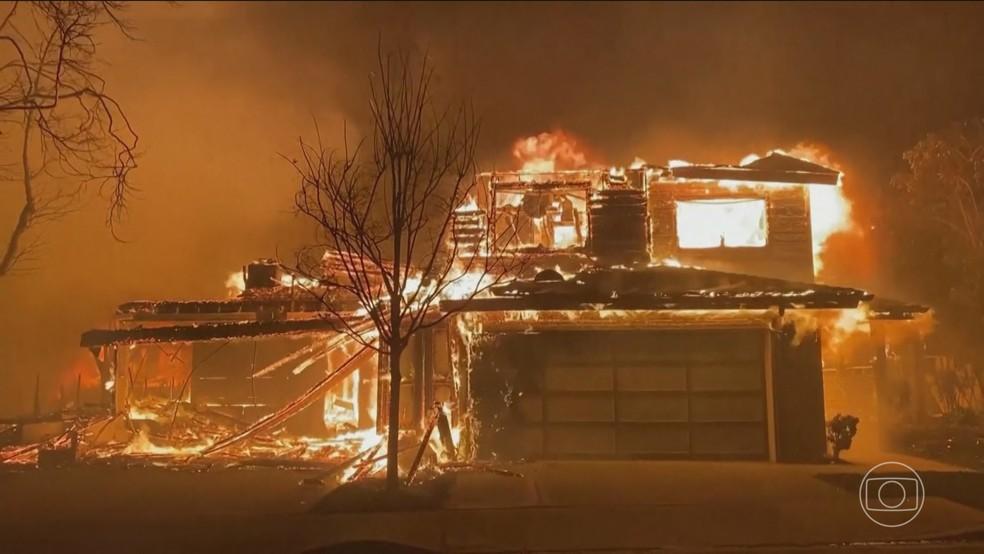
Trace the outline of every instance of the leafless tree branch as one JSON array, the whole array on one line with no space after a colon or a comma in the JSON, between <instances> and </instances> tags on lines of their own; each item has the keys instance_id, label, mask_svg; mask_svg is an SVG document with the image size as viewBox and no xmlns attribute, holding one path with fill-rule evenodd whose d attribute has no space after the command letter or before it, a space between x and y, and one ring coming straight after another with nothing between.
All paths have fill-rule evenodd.
<instances>
[{"instance_id":1,"label":"leafless tree branch","mask_svg":"<svg viewBox=\"0 0 984 554\"><path fill-rule=\"evenodd\" d=\"M19 177L23 192L21 208L0 253L0 276L8 275L24 257L25 237L33 228L68 214L91 186L96 186L108 205L106 223L114 234L135 189L129 176L136 167L138 137L121 105L107 92L105 80L97 73L97 32L108 27L132 38L132 29L122 14L126 4L115 1L36 1L14 3L0 21L0 49L5 50L10 60L0 65L0 135L17 141L20 158ZM21 133L4 133L2 127L20 127Z\"/></svg>"}]
</instances>

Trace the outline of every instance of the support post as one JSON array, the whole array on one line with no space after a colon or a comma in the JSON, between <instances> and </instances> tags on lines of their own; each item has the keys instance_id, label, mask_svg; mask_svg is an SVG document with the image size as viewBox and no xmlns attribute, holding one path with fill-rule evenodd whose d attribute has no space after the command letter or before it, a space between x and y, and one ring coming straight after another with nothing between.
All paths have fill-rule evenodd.
<instances>
[{"instance_id":1,"label":"support post","mask_svg":"<svg viewBox=\"0 0 984 554\"><path fill-rule=\"evenodd\" d=\"M888 405L890 394L888 388L887 371L886 340L883 328L879 325L871 325L871 336L874 347L873 379L875 391L875 410L878 419L877 424L876 443L879 448L883 448L887 446L885 430L888 424L888 416L889 412Z\"/></svg>"},{"instance_id":2,"label":"support post","mask_svg":"<svg viewBox=\"0 0 984 554\"><path fill-rule=\"evenodd\" d=\"M916 424L925 419L925 391L926 385L924 373L924 365L925 361L924 354L924 342L920 336L912 342L911 349L913 359L912 363L911 396L912 419Z\"/></svg>"},{"instance_id":3,"label":"support post","mask_svg":"<svg viewBox=\"0 0 984 554\"><path fill-rule=\"evenodd\" d=\"M426 409L424 389L424 366L426 362L424 351L424 347L423 332L416 334L410 346L413 363L413 425L420 428L425 424L426 418Z\"/></svg>"}]
</instances>

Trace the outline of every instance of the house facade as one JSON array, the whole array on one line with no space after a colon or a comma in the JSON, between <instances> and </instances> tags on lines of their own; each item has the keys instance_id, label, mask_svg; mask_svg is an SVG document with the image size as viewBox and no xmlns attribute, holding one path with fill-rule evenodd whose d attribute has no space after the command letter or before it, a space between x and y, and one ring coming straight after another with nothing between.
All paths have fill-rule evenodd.
<instances>
[{"instance_id":1,"label":"house facade","mask_svg":"<svg viewBox=\"0 0 984 554\"><path fill-rule=\"evenodd\" d=\"M466 256L484 250L523 258L523 269L475 299L446 299L434 310L455 313L442 324L418 334L403 356L403 383L391 384L377 355L363 351L320 316L321 307L267 264L254 264L244 271L247 288L236 298L216 301L131 303L120 307L115 328L84 334L83 345L93 350L107 381L114 383L116 409L125 410L142 385L136 373L183 362L181 386L149 377L146 382L166 385L168 395L249 421L263 417L328 374L338 375L322 401L292 419L297 433L314 434L386 426L388 387L401 386L401 428L424 426L435 402L447 407L465 449L481 459L626 458L694 458L818 461L826 454L822 330L802 324L815 312L854 310L874 299L864 290L815 284L810 202L810 187L839 187L840 172L777 152L741 166L681 165L588 171L480 174L479 197L456 213L454 235ZM882 319L907 319L914 312L886 307L877 314Z\"/></svg>"}]
</instances>

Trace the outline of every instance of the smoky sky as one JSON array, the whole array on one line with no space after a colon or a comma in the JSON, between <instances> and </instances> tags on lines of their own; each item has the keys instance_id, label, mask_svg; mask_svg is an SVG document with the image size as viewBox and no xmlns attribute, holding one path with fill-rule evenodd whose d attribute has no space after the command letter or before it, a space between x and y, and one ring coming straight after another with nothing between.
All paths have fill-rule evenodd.
<instances>
[{"instance_id":1,"label":"smoky sky","mask_svg":"<svg viewBox=\"0 0 984 554\"><path fill-rule=\"evenodd\" d=\"M30 410L36 375L50 397L60 382L75 383L70 370L87 362L77 345L82 330L110 324L115 304L131 299L222 297L226 276L251 258L289 254L311 234L290 212L295 180L281 155L295 152L298 135L311 136L316 119L326 142L338 144L343 119L353 137L365 128L367 77L376 60L377 44L427 53L434 65L441 98L470 100L483 120L480 162L487 167L511 167L511 144L516 138L558 128L578 136L598 164L628 164L636 156L657 164L672 159L733 164L749 153L806 142L823 146L848 174L846 185L862 227L873 225L890 175L901 167L901 153L929 131L957 120L984 114L984 5L935 3L713 4L512 3L438 4L191 3L133 5L128 13L140 40L106 36L100 46L109 88L126 108L140 136L141 160L134 179L140 189L117 243L103 226L103 204L94 193L77 214L43 229L46 247L35 271L0 283L0 416ZM19 188L9 186L0 192L0 224L5 234L19 200ZM834 280L860 279L859 286L879 285L883 276L854 275L848 269Z\"/></svg>"}]
</instances>

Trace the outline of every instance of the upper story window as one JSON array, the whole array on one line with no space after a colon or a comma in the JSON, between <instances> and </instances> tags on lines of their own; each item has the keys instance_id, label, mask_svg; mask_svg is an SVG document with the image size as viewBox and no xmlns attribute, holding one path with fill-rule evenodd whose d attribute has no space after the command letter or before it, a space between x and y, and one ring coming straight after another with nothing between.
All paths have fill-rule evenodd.
<instances>
[{"instance_id":1,"label":"upper story window","mask_svg":"<svg viewBox=\"0 0 984 554\"><path fill-rule=\"evenodd\" d=\"M733 198L676 201L676 219L678 240L680 248L759 247L765 246L767 237L766 204L765 199Z\"/></svg>"},{"instance_id":2,"label":"upper story window","mask_svg":"<svg viewBox=\"0 0 984 554\"><path fill-rule=\"evenodd\" d=\"M496 236L510 238L509 248L522 249L529 248L551 250L563 250L584 247L587 236L587 189L543 191L497 192L495 196L496 222Z\"/></svg>"}]
</instances>

